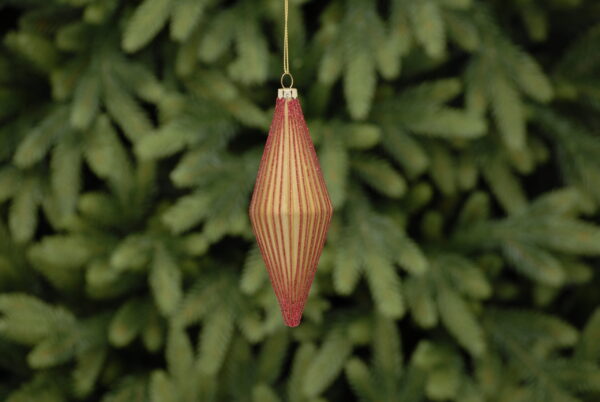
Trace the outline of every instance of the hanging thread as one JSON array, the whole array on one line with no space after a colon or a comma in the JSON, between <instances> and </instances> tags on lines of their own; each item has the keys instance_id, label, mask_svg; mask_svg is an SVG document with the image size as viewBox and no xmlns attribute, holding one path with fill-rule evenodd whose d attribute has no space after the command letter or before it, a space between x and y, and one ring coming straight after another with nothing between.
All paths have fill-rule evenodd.
<instances>
[{"instance_id":1,"label":"hanging thread","mask_svg":"<svg viewBox=\"0 0 600 402\"><path fill-rule=\"evenodd\" d=\"M288 33L288 21L289 7L288 0L284 0L284 38L283 61L283 73L280 80L282 88L292 88L294 81L289 69L289 56ZM290 79L290 83L289 87L285 87L284 80L287 75Z\"/></svg>"}]
</instances>

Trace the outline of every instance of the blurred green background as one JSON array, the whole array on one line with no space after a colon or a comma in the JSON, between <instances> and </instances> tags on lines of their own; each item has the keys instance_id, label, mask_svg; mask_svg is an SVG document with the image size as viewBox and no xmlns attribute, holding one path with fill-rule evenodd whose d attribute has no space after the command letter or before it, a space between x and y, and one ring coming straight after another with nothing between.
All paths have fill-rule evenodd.
<instances>
[{"instance_id":1,"label":"blurred green background","mask_svg":"<svg viewBox=\"0 0 600 402\"><path fill-rule=\"evenodd\" d=\"M300 328L285 328L249 224L247 210L282 71L283 0L0 0L0 400L10 402L100 401L105 402L202 402L206 401L299 402L353 401L378 402L458 401L563 402L600 400L600 26L600 3L596 0L290 0L290 64L335 209L331 230Z\"/></svg>"}]
</instances>

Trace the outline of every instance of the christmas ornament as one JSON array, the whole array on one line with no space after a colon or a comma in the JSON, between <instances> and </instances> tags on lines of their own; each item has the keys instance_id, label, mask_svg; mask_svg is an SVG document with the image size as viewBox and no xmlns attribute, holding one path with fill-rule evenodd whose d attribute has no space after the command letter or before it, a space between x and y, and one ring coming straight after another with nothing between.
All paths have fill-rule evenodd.
<instances>
[{"instance_id":1,"label":"christmas ornament","mask_svg":"<svg viewBox=\"0 0 600 402\"><path fill-rule=\"evenodd\" d=\"M282 88L278 90L275 112L261 161L249 211L251 223L286 325L294 327L299 324L325 241L333 210L310 135L299 103L297 90L293 87L293 78L289 71L287 18L288 14L288 1L284 0L284 72L281 78ZM283 83L287 78L290 82L288 87Z\"/></svg>"}]
</instances>

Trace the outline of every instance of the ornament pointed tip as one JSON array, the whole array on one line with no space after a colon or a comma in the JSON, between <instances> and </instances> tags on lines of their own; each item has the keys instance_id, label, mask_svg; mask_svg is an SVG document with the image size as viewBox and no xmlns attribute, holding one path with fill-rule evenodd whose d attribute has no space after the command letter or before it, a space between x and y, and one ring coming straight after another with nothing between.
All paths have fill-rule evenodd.
<instances>
[{"instance_id":1,"label":"ornament pointed tip","mask_svg":"<svg viewBox=\"0 0 600 402\"><path fill-rule=\"evenodd\" d=\"M285 314L283 318L284 318L284 322L286 326L291 327L295 327L299 326L302 317L302 313L298 313L296 314Z\"/></svg>"},{"instance_id":2,"label":"ornament pointed tip","mask_svg":"<svg viewBox=\"0 0 600 402\"><path fill-rule=\"evenodd\" d=\"M285 325L288 327L293 328L298 327L301 321L299 318L297 321L289 322L291 321L285 321Z\"/></svg>"},{"instance_id":3,"label":"ornament pointed tip","mask_svg":"<svg viewBox=\"0 0 600 402\"><path fill-rule=\"evenodd\" d=\"M295 303L290 305L286 308L282 308L281 313L282 311L283 320L286 326L291 327L297 327L301 322L304 307L304 303Z\"/></svg>"}]
</instances>

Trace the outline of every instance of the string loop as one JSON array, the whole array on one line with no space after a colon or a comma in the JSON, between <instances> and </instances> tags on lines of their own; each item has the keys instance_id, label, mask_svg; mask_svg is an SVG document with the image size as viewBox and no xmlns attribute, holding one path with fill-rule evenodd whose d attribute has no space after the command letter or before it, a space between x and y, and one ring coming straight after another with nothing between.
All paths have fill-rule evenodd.
<instances>
[{"instance_id":1,"label":"string loop","mask_svg":"<svg viewBox=\"0 0 600 402\"><path fill-rule=\"evenodd\" d=\"M292 75L288 72L284 72L282 75L280 80L282 88L287 89L289 89L293 87L294 80ZM290 78L290 82L289 86L286 87L284 83L286 77L288 77Z\"/></svg>"}]
</instances>

